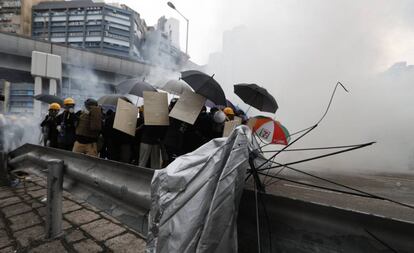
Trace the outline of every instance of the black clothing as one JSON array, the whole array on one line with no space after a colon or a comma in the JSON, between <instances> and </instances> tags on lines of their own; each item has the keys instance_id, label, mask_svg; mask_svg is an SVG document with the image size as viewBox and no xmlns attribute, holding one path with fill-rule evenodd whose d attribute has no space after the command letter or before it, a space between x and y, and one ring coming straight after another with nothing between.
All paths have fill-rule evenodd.
<instances>
[{"instance_id":1,"label":"black clothing","mask_svg":"<svg viewBox=\"0 0 414 253\"><path fill-rule=\"evenodd\" d=\"M151 145L160 144L164 136L166 131L166 127L164 126L157 126L144 125L141 129L141 143L149 144Z\"/></svg>"},{"instance_id":2,"label":"black clothing","mask_svg":"<svg viewBox=\"0 0 414 253\"><path fill-rule=\"evenodd\" d=\"M109 110L105 118L103 129L104 143L106 155L106 158L117 161L127 163L131 162L131 158L132 146L133 137L116 129L113 128L114 121L115 117L115 113Z\"/></svg>"},{"instance_id":3,"label":"black clothing","mask_svg":"<svg viewBox=\"0 0 414 253\"><path fill-rule=\"evenodd\" d=\"M211 139L210 136L212 135L211 131L211 127L210 118L208 114L204 112L202 112L198 117L194 124L194 125L188 127L186 132L184 134L184 153L188 153L193 151L197 149L206 143Z\"/></svg>"},{"instance_id":4,"label":"black clothing","mask_svg":"<svg viewBox=\"0 0 414 253\"><path fill-rule=\"evenodd\" d=\"M57 116L57 124L61 127L61 131L59 132L58 139L59 148L67 150L72 151L74 143L76 140L76 127L78 119L75 113L71 113L67 111L63 112Z\"/></svg>"},{"instance_id":5,"label":"black clothing","mask_svg":"<svg viewBox=\"0 0 414 253\"><path fill-rule=\"evenodd\" d=\"M45 146L46 146L48 141L48 146L54 148L58 148L58 140L57 142L58 137L57 122L57 118L49 115L46 115L45 119L41 122L40 126L45 129L46 133L47 132L45 141L46 139Z\"/></svg>"},{"instance_id":6,"label":"black clothing","mask_svg":"<svg viewBox=\"0 0 414 253\"><path fill-rule=\"evenodd\" d=\"M188 126L188 124L179 120L170 117L170 124L166 130L165 136L164 137L162 143L164 146L168 156L168 163L172 162L175 158L185 153L184 148L184 135L187 130Z\"/></svg>"}]
</instances>

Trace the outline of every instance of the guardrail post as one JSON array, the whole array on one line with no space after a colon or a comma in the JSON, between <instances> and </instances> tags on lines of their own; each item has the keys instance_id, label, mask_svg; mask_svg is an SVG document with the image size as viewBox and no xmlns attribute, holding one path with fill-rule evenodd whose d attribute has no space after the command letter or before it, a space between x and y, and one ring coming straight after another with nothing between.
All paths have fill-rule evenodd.
<instances>
[{"instance_id":1,"label":"guardrail post","mask_svg":"<svg viewBox=\"0 0 414 253\"><path fill-rule=\"evenodd\" d=\"M0 151L0 186L5 186L9 185L10 182L9 181L7 165L7 153L3 151Z\"/></svg>"},{"instance_id":2,"label":"guardrail post","mask_svg":"<svg viewBox=\"0 0 414 253\"><path fill-rule=\"evenodd\" d=\"M64 164L62 160L50 160L47 165L48 170L47 183L47 199L46 234L46 238L50 239L55 238L61 235L62 231L62 208L63 176Z\"/></svg>"}]
</instances>

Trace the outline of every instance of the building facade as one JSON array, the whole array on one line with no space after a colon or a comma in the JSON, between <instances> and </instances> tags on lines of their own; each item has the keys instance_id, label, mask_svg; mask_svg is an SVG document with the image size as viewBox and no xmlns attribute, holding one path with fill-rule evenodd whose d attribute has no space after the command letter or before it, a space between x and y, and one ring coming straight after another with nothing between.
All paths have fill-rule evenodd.
<instances>
[{"instance_id":1,"label":"building facade","mask_svg":"<svg viewBox=\"0 0 414 253\"><path fill-rule=\"evenodd\" d=\"M139 48L141 41L144 36L142 29L143 20L140 19L139 14L128 8L122 6L118 7L102 3L97 3L90 1L66 1L62 2L43 2L37 5L32 8L33 15L32 20L32 37L36 39L40 39L49 41L53 43L60 43L76 47L85 48L98 52L127 57L141 58Z\"/></svg>"},{"instance_id":2,"label":"building facade","mask_svg":"<svg viewBox=\"0 0 414 253\"><path fill-rule=\"evenodd\" d=\"M32 12L32 6L40 2L57 1L63 1L61 0L0 0L0 31L5 32L21 34L27 36L31 36Z\"/></svg>"},{"instance_id":3,"label":"building facade","mask_svg":"<svg viewBox=\"0 0 414 253\"><path fill-rule=\"evenodd\" d=\"M149 27L145 38L145 42L142 48L143 57L154 64L162 66L168 69L178 70L189 60L189 56L180 50L180 48L176 46L178 42L176 38L178 32L173 32L172 29L174 28L178 29L179 25L172 26L169 24L179 22L172 20L172 22L167 22L170 20L164 17L159 18L157 25L153 27Z\"/></svg>"},{"instance_id":4,"label":"building facade","mask_svg":"<svg viewBox=\"0 0 414 253\"><path fill-rule=\"evenodd\" d=\"M21 23L21 1L19 0L1 0L0 3L0 31L4 32L15 33L20 33Z\"/></svg>"}]
</instances>

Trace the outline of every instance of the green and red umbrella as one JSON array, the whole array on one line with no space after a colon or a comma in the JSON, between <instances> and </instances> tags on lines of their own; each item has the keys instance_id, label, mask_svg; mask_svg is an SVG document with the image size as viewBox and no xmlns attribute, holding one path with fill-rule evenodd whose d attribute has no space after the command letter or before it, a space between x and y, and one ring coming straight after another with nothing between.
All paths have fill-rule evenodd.
<instances>
[{"instance_id":1,"label":"green and red umbrella","mask_svg":"<svg viewBox=\"0 0 414 253\"><path fill-rule=\"evenodd\" d=\"M257 116L251 119L251 127L253 132L259 137L263 140L269 143L274 144L288 145L290 139L290 135L286 127L283 126L280 122L268 117L262 116Z\"/></svg>"}]
</instances>

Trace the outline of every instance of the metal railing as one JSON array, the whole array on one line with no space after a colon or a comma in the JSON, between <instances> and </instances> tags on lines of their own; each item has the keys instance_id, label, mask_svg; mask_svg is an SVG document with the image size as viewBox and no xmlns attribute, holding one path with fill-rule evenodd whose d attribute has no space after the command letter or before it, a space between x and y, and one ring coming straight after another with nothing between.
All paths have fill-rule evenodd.
<instances>
[{"instance_id":1,"label":"metal railing","mask_svg":"<svg viewBox=\"0 0 414 253\"><path fill-rule=\"evenodd\" d=\"M8 164L11 169L15 169L28 170L32 173L44 175L48 177L48 205L47 226L46 230L48 235L52 237L57 236L60 234L58 220L61 220L61 195L62 189L66 190L118 219L146 237L148 223L147 219L150 207L150 185L153 174L153 170L130 165L87 156L71 152L38 146L29 144L25 145L10 153L10 160Z\"/></svg>"}]
</instances>

